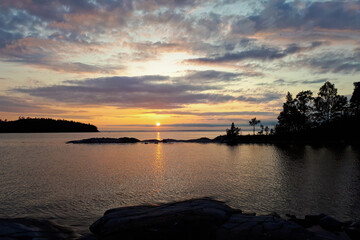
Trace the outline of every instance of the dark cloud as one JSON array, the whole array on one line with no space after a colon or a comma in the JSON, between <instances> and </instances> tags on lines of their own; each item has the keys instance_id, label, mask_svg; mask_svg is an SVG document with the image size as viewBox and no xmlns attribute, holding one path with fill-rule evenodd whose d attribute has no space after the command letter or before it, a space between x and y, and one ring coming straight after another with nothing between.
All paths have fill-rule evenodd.
<instances>
[{"instance_id":1,"label":"dark cloud","mask_svg":"<svg viewBox=\"0 0 360 240\"><path fill-rule=\"evenodd\" d=\"M229 124L218 124L202 123L185 123L181 124L172 124L164 125L162 126L175 127L197 127L195 128L201 127L199 128L204 127L221 127L221 128L229 126Z\"/></svg>"},{"instance_id":2,"label":"dark cloud","mask_svg":"<svg viewBox=\"0 0 360 240\"><path fill-rule=\"evenodd\" d=\"M216 71L200 71L198 72L191 72L183 77L174 77L154 75L150 76L125 77L123 76L96 78L83 80L69 80L62 83L64 84L44 87L14 89L14 91L28 94L32 96L42 97L69 104L94 105L116 106L120 108L138 108L161 109L181 108L186 105L193 104L217 104L232 101L237 101L253 103L261 103L273 101L279 99L283 95L271 92L253 96L243 96L237 97L215 92L222 89L219 85L205 84L200 83L206 81L206 82L231 81L238 78L240 74ZM251 112L235 112L238 114L245 114ZM205 115L217 114L208 112Z\"/></svg>"},{"instance_id":3,"label":"dark cloud","mask_svg":"<svg viewBox=\"0 0 360 240\"><path fill-rule=\"evenodd\" d=\"M276 47L261 46L252 49L239 52L233 52L227 53L221 56L218 56L205 58L189 59L188 62L201 63L220 63L233 62L237 62L250 59L266 61L264 60L271 60L280 59L285 57L289 55L313 49L322 45L322 42L314 42L309 46L301 46L297 44L292 44L288 45L285 49L275 48Z\"/></svg>"},{"instance_id":4,"label":"dark cloud","mask_svg":"<svg viewBox=\"0 0 360 240\"><path fill-rule=\"evenodd\" d=\"M221 81L223 82L238 81L242 75L242 73L238 73L219 71L211 70L208 70L204 71L192 71L188 72L185 76L179 79L180 80L182 79L186 81L191 82L194 84L199 83L203 84L204 83L218 83Z\"/></svg>"},{"instance_id":5,"label":"dark cloud","mask_svg":"<svg viewBox=\"0 0 360 240\"><path fill-rule=\"evenodd\" d=\"M302 66L306 66L315 70L321 73L327 73L327 72L347 74L352 74L360 71L360 55L355 52L352 55L348 55L344 53L328 53L320 55L321 56L311 57L294 63L297 64L301 64Z\"/></svg>"},{"instance_id":6,"label":"dark cloud","mask_svg":"<svg viewBox=\"0 0 360 240\"><path fill-rule=\"evenodd\" d=\"M270 112L264 112L258 111L260 112L252 111L247 111L227 112L201 112L181 111L152 111L150 112L145 112L148 113L153 113L161 115L165 114L180 115L186 115L205 116L237 116L248 115L252 115L259 116L257 115L265 116L263 115L269 116L273 116L277 114L278 113Z\"/></svg>"},{"instance_id":7,"label":"dark cloud","mask_svg":"<svg viewBox=\"0 0 360 240\"><path fill-rule=\"evenodd\" d=\"M6 44L10 44L12 41L23 38L28 36L37 35L38 29L43 27L44 23L39 19L34 16L30 15L27 11L17 11L13 9L5 8L1 8L1 5L5 3L0 2L0 48L6 47Z\"/></svg>"},{"instance_id":8,"label":"dark cloud","mask_svg":"<svg viewBox=\"0 0 360 240\"><path fill-rule=\"evenodd\" d=\"M213 123L215 124L207 123L195 123L171 124L163 125L161 126L170 127L186 127L203 128L207 127L209 128L213 128L218 127L222 130L227 127L230 127L229 119L222 119L222 120L227 123L220 123L219 124ZM242 127L243 132L244 131L248 131L253 129L249 126L248 121L251 119L232 119L236 126L238 127ZM269 120L265 120L261 121L261 124L265 125L272 126L276 124L276 122Z\"/></svg>"},{"instance_id":9,"label":"dark cloud","mask_svg":"<svg viewBox=\"0 0 360 240\"><path fill-rule=\"evenodd\" d=\"M23 98L17 97L0 95L0 112L7 112L23 114L36 113L58 114L64 113L64 111L53 109L43 106L34 104L34 103L26 101ZM1 114L0 117L1 119Z\"/></svg>"},{"instance_id":10,"label":"dark cloud","mask_svg":"<svg viewBox=\"0 0 360 240\"><path fill-rule=\"evenodd\" d=\"M132 1L123 0L117 1L81 1L61 0L47 1L37 0L19 1L5 0L0 2L0 18L6 19L6 21L0 21L4 33L0 33L0 40L3 39L2 35L12 35L5 41L0 42L0 47L13 40L28 37L32 37L44 39L54 36L59 36L63 40L86 43L93 42L97 42L99 35L103 34L114 28L124 27L127 23L127 18L131 15L133 10Z\"/></svg>"},{"instance_id":11,"label":"dark cloud","mask_svg":"<svg viewBox=\"0 0 360 240\"><path fill-rule=\"evenodd\" d=\"M51 99L61 102L86 105L106 105L117 106L123 108L131 107L140 108L162 109L173 108L178 108L188 104L196 104L200 103L215 104L235 100L233 96L220 94L206 93L202 91L218 89L216 87L175 83L170 83L165 81L169 77L159 76L141 76L139 77L114 77L90 79L82 81L68 81L61 85L57 85L46 87L42 87L26 89L15 89L15 91L29 94L35 96Z\"/></svg>"},{"instance_id":12,"label":"dark cloud","mask_svg":"<svg viewBox=\"0 0 360 240\"><path fill-rule=\"evenodd\" d=\"M14 40L29 37L53 39L59 39L72 42L87 43L101 42L101 36L107 36L110 34L122 31L125 27L135 28L142 23L146 24L148 20L145 16L150 15L157 16L164 23L170 21L170 18L182 25L182 28L187 28L187 24L182 23L185 18L183 13L176 13L175 9L195 7L206 1L182 0L141 0L137 1L129 0L118 0L114 1L100 0L95 1L89 0L74 1L72 0L54 0L50 2L41 0L32 0L22 1L4 0L0 2L0 30L0 47ZM206 21L202 21L202 25L206 26ZM164 13L163 9L170 9ZM206 18L207 21L212 18ZM190 19L187 23L191 23Z\"/></svg>"},{"instance_id":13,"label":"dark cloud","mask_svg":"<svg viewBox=\"0 0 360 240\"><path fill-rule=\"evenodd\" d=\"M279 79L269 83L268 82L264 83L266 82L256 84L256 85L263 86L275 86L273 85L282 86L287 86L300 84L303 85L308 85L315 84L324 83L330 79L327 78L320 78L322 79L308 80L300 80L292 81L281 79Z\"/></svg>"},{"instance_id":14,"label":"dark cloud","mask_svg":"<svg viewBox=\"0 0 360 240\"><path fill-rule=\"evenodd\" d=\"M21 63L51 70L61 72L88 73L114 73L115 70L125 68L121 65L113 66L109 65L105 66L99 65L92 65L79 62L72 62L67 59L62 59L61 54L65 51L69 51L63 46L61 50L57 41L41 39L43 40L32 38L27 38L25 39L21 39L8 45L4 48L0 49L0 58L7 62Z\"/></svg>"},{"instance_id":15,"label":"dark cloud","mask_svg":"<svg viewBox=\"0 0 360 240\"><path fill-rule=\"evenodd\" d=\"M266 93L266 92L262 94L258 94L258 96L254 97L245 96L241 96L237 97L237 100L240 101L255 103L264 103L278 100L283 98L283 94L277 93Z\"/></svg>"},{"instance_id":16,"label":"dark cloud","mask_svg":"<svg viewBox=\"0 0 360 240\"><path fill-rule=\"evenodd\" d=\"M23 101L22 99L14 98L16 97L4 96L0 96L0 111L3 112L25 112L31 110L39 110L39 108Z\"/></svg>"},{"instance_id":17,"label":"dark cloud","mask_svg":"<svg viewBox=\"0 0 360 240\"><path fill-rule=\"evenodd\" d=\"M323 79L309 80L300 81L301 84L313 84L324 83L329 80L326 78L321 78Z\"/></svg>"},{"instance_id":18,"label":"dark cloud","mask_svg":"<svg viewBox=\"0 0 360 240\"><path fill-rule=\"evenodd\" d=\"M310 31L318 28L332 30L342 30L346 29L353 30L360 30L360 12L358 11L360 4L358 1L332 1L310 2L291 1L281 0L269 0L264 6L263 10L256 15L244 18L244 17L241 18L233 24L232 29L233 33L243 33L241 34L255 33L261 31L273 31L285 29L292 29L306 31Z\"/></svg>"}]
</instances>

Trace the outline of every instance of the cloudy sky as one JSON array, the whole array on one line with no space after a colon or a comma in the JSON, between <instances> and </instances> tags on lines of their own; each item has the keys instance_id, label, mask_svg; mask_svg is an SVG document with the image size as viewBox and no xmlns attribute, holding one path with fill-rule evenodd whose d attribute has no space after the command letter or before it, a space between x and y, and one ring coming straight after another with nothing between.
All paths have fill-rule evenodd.
<instances>
[{"instance_id":1,"label":"cloudy sky","mask_svg":"<svg viewBox=\"0 0 360 240\"><path fill-rule=\"evenodd\" d=\"M0 0L0 119L14 120L20 116L61 118L96 124L101 130L118 129L145 128L159 122L165 127L177 129L184 128L213 128L222 129L234 121L237 125L247 124L249 119L255 117L270 125L276 121L287 91L295 94L302 90L312 90L316 95L319 88L326 80L334 83L340 94L350 96L353 90L353 82L360 81L360 1L292 0L220 0L216 1L190 0L52 0Z\"/></svg>"}]
</instances>

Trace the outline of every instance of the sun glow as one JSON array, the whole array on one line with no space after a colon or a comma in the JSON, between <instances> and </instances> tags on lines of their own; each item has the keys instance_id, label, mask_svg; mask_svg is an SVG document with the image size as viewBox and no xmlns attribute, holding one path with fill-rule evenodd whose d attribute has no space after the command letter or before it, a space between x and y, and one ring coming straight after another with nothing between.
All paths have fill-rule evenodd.
<instances>
[{"instance_id":1,"label":"sun glow","mask_svg":"<svg viewBox=\"0 0 360 240\"><path fill-rule=\"evenodd\" d=\"M157 128L158 127L161 125L158 121L156 124Z\"/></svg>"}]
</instances>

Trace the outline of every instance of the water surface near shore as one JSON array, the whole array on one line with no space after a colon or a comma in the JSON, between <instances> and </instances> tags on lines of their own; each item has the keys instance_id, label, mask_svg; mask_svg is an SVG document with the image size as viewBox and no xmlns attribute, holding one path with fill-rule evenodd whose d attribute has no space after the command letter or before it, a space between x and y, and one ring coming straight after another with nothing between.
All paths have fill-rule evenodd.
<instances>
[{"instance_id":1,"label":"water surface near shore","mask_svg":"<svg viewBox=\"0 0 360 240\"><path fill-rule=\"evenodd\" d=\"M59 223L73 226L80 231L86 231L87 227L109 208L146 203L173 201L197 197L212 196L217 199L226 201L231 206L260 214L275 211L281 214L290 213L300 216L310 213L325 213L342 220L360 219L360 149L352 146L324 147L298 146L283 146L252 144L233 146L214 144L183 143L165 144L111 144L81 145L65 144L66 141L93 137L135 137L139 139L162 139L166 138L187 139L203 137L212 138L224 133L217 132L104 132L102 133L52 133L30 134L0 134L0 217L30 217L52 219Z\"/></svg>"}]
</instances>

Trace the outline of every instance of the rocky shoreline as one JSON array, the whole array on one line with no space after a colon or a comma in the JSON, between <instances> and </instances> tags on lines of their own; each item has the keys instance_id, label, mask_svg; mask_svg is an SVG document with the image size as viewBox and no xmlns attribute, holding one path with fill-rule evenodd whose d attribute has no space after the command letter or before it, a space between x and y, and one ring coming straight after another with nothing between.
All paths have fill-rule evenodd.
<instances>
[{"instance_id":1,"label":"rocky shoreline","mask_svg":"<svg viewBox=\"0 0 360 240\"><path fill-rule=\"evenodd\" d=\"M129 137L123 137L121 138L91 138L87 139L77 140L68 141L67 143L78 144L97 144L118 143L138 143L138 142L147 144L150 143L155 143L153 144L162 143L166 143L185 142L208 143L215 143L217 142L213 140L215 139L211 139L204 137L198 139L182 140L170 139L156 140L158 139L140 140L135 138Z\"/></svg>"},{"instance_id":2,"label":"rocky shoreline","mask_svg":"<svg viewBox=\"0 0 360 240\"><path fill-rule=\"evenodd\" d=\"M110 144L119 143L123 144L128 143L142 143L146 144L153 143L153 144L164 143L213 143L233 145L240 144L251 144L255 143L262 144L285 144L318 145L345 145L349 144L354 145L358 145L360 144L359 140L350 142L347 142L343 140L335 139L329 139L326 141L320 141L316 138L308 139L297 139L289 137L280 136L274 135L246 135L231 137L225 135L221 135L212 139L205 137L200 138L196 139L183 140L171 139L165 139L161 140L155 139L141 140L134 138L130 137L114 138L91 138L79 140L74 140L66 142L68 144Z\"/></svg>"},{"instance_id":3,"label":"rocky shoreline","mask_svg":"<svg viewBox=\"0 0 360 240\"><path fill-rule=\"evenodd\" d=\"M252 214L245 214L241 210L232 208L223 202L207 198L201 198L156 205L147 205L124 207L107 210L104 215L90 226L91 233L81 236L70 229L45 220L19 218L15 219L0 219L0 240L33 240L37 239L48 240L58 240L62 239L77 240L104 240L127 239L169 239L180 240L184 239L203 240L260 239L265 240L269 239L276 240L294 239L299 240L305 239L314 240L351 240L360 239L360 222L341 222L329 216L323 214L315 215L306 215L304 219L300 219L292 215L287 215L287 219L281 217L275 213L259 216Z\"/></svg>"}]
</instances>

